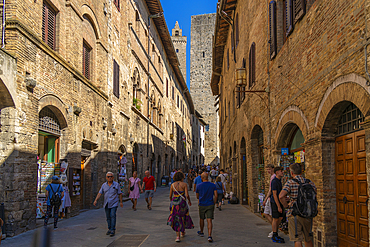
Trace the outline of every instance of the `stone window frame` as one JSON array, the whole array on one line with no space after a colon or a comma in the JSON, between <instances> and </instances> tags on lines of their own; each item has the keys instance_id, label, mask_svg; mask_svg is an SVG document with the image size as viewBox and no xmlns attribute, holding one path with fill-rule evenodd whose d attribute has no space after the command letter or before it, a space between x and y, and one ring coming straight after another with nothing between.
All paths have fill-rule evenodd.
<instances>
[{"instance_id":1,"label":"stone window frame","mask_svg":"<svg viewBox=\"0 0 370 247\"><path fill-rule=\"evenodd\" d=\"M47 1L43 1L42 14L42 39L51 49L55 51L56 49L57 44L56 40L57 34L57 17L59 12L57 8ZM51 36L48 32L52 32ZM47 25L46 24L46 20L48 20Z\"/></svg>"}]
</instances>

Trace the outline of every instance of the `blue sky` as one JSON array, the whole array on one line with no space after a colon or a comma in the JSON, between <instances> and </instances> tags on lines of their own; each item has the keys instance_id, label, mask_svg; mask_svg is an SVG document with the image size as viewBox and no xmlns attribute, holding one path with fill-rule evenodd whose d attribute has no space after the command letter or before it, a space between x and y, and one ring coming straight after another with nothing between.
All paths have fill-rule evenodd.
<instances>
[{"instance_id":1,"label":"blue sky","mask_svg":"<svg viewBox=\"0 0 370 247\"><path fill-rule=\"evenodd\" d=\"M179 21L180 27L183 31L183 35L187 37L187 84L190 90L190 40L191 16L194 15L213 13L215 14L218 0L160 0L164 11L164 15L171 35L171 33L176 21Z\"/></svg>"}]
</instances>

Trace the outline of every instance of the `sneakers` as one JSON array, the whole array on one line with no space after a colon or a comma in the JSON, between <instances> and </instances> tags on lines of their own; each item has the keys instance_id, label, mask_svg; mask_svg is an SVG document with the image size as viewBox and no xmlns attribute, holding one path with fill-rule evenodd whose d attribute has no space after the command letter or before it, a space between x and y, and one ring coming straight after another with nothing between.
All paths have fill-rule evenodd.
<instances>
[{"instance_id":1,"label":"sneakers","mask_svg":"<svg viewBox=\"0 0 370 247\"><path fill-rule=\"evenodd\" d=\"M111 231L109 229L106 234L106 235L110 235Z\"/></svg>"},{"instance_id":2,"label":"sneakers","mask_svg":"<svg viewBox=\"0 0 370 247\"><path fill-rule=\"evenodd\" d=\"M208 237L208 242L213 242L213 240L211 236Z\"/></svg>"},{"instance_id":3,"label":"sneakers","mask_svg":"<svg viewBox=\"0 0 370 247\"><path fill-rule=\"evenodd\" d=\"M285 243L284 239L278 236L275 236L271 238L273 242L278 243Z\"/></svg>"},{"instance_id":4,"label":"sneakers","mask_svg":"<svg viewBox=\"0 0 370 247\"><path fill-rule=\"evenodd\" d=\"M273 231L269 233L268 238L272 238L273 236Z\"/></svg>"},{"instance_id":5,"label":"sneakers","mask_svg":"<svg viewBox=\"0 0 370 247\"><path fill-rule=\"evenodd\" d=\"M204 237L204 233L199 231L197 232L198 236L203 237Z\"/></svg>"},{"instance_id":6,"label":"sneakers","mask_svg":"<svg viewBox=\"0 0 370 247\"><path fill-rule=\"evenodd\" d=\"M181 242L180 237L177 237L175 241L176 242L180 242L180 240Z\"/></svg>"},{"instance_id":7,"label":"sneakers","mask_svg":"<svg viewBox=\"0 0 370 247\"><path fill-rule=\"evenodd\" d=\"M115 230L113 230L110 232L110 235L112 238L115 234Z\"/></svg>"}]
</instances>

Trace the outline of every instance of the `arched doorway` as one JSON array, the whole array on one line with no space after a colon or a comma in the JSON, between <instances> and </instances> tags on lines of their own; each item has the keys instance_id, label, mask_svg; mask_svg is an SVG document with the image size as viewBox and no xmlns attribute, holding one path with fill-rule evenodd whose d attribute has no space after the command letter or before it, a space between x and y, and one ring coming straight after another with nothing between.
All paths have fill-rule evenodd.
<instances>
[{"instance_id":1,"label":"arched doorway","mask_svg":"<svg viewBox=\"0 0 370 247\"><path fill-rule=\"evenodd\" d=\"M363 114L357 106L351 102L343 101L334 106L327 116L322 132L322 136L326 138L331 138L333 142L329 142L323 145L323 152L334 145L333 151L329 154L331 157L323 153L323 163L328 166L333 163L333 156L335 167L327 167L327 169L335 170L336 192L331 195L336 197L336 203L332 208L336 207L337 227L337 246L369 246L368 205L366 158L365 137L365 132L359 124L365 120ZM324 162L326 158L332 162Z\"/></svg>"},{"instance_id":2,"label":"arched doorway","mask_svg":"<svg viewBox=\"0 0 370 247\"><path fill-rule=\"evenodd\" d=\"M244 136L241 141L240 148L240 158L242 171L241 175L242 185L242 204L245 205L249 205L248 194L248 183L247 172L248 174L246 163L246 142Z\"/></svg>"},{"instance_id":3,"label":"arched doorway","mask_svg":"<svg viewBox=\"0 0 370 247\"><path fill-rule=\"evenodd\" d=\"M59 176L61 175L60 170L60 162L62 130L67 127L66 122L60 110L54 106L50 105L43 107L39 113L38 151L37 160L38 166L37 189L37 202L38 200L37 218L40 218L44 216L43 214L45 211L43 206L43 202L45 198L46 186L51 183L51 179L53 175ZM82 191L80 190L80 186L72 186L70 193L73 196L79 196ZM74 175L80 179L82 175L81 169L73 169Z\"/></svg>"},{"instance_id":4,"label":"arched doorway","mask_svg":"<svg viewBox=\"0 0 370 247\"><path fill-rule=\"evenodd\" d=\"M131 175L131 177L134 171L138 171L139 154L139 147L137 143L135 143L133 149L133 153ZM138 175L139 177L139 174Z\"/></svg>"},{"instance_id":5,"label":"arched doorway","mask_svg":"<svg viewBox=\"0 0 370 247\"><path fill-rule=\"evenodd\" d=\"M265 181L264 158L264 134L262 129L258 124L252 129L251 140L251 152L250 150L251 155L252 167L251 180L252 184L258 186L253 186L250 194L256 195L250 200L249 204L256 212L260 212L262 207L258 200L258 194L265 194L265 186L264 181Z\"/></svg>"},{"instance_id":6,"label":"arched doorway","mask_svg":"<svg viewBox=\"0 0 370 247\"><path fill-rule=\"evenodd\" d=\"M285 184L285 182L291 178L291 173L290 175L289 169L290 165L294 163L300 163L303 171L303 176L305 176L305 150L302 144L305 143L305 139L301 130L297 124L290 122L283 127L279 137L277 147L279 151L280 149L280 154L278 159L280 164L284 169L284 176L282 179L282 183Z\"/></svg>"}]
</instances>

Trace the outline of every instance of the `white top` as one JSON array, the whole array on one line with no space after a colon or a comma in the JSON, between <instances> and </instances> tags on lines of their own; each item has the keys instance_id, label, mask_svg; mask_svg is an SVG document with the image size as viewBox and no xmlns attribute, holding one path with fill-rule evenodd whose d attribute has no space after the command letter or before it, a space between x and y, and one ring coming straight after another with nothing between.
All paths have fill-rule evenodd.
<instances>
[{"instance_id":1,"label":"white top","mask_svg":"<svg viewBox=\"0 0 370 247\"><path fill-rule=\"evenodd\" d=\"M170 177L173 178L176 172L171 172Z\"/></svg>"},{"instance_id":2,"label":"white top","mask_svg":"<svg viewBox=\"0 0 370 247\"><path fill-rule=\"evenodd\" d=\"M225 183L228 175L224 173L225 174L220 174L219 177L221 178L221 182L224 183Z\"/></svg>"}]
</instances>

